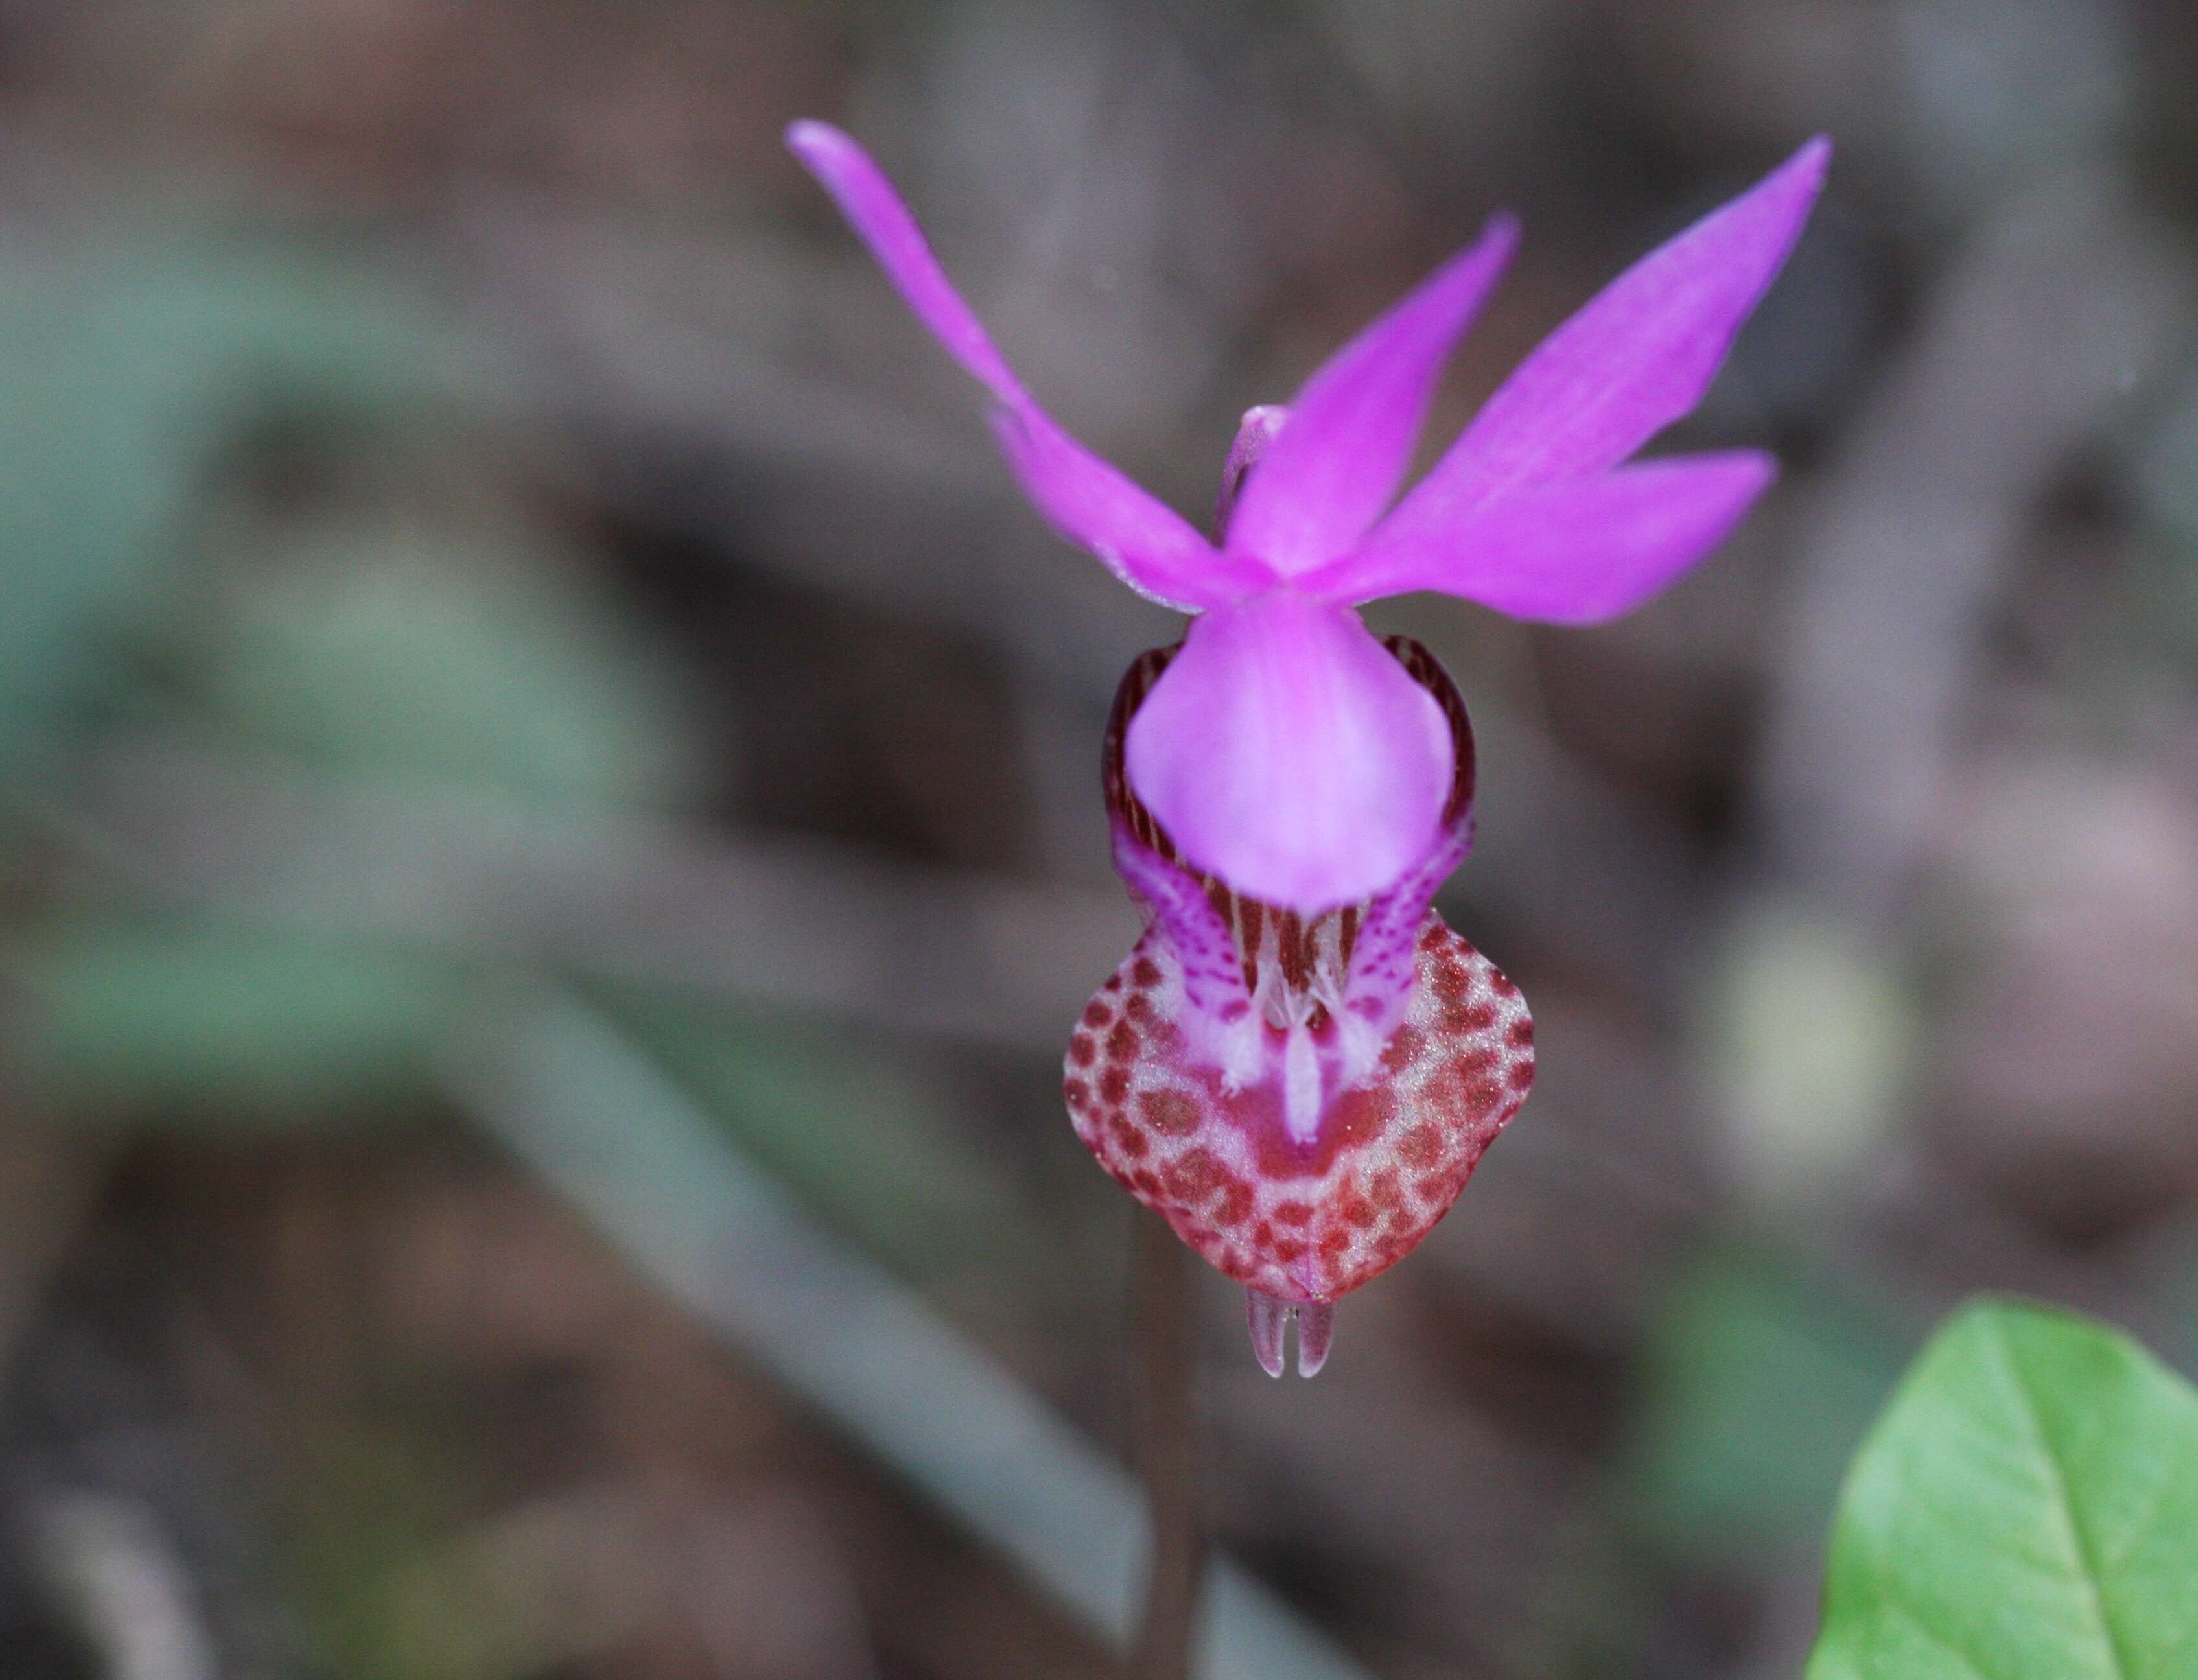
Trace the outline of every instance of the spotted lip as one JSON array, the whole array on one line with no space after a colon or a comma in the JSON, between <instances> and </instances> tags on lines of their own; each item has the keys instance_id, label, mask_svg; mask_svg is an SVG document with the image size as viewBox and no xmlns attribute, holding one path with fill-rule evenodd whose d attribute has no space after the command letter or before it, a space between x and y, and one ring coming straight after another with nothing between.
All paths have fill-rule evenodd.
<instances>
[{"instance_id":1,"label":"spotted lip","mask_svg":"<svg viewBox=\"0 0 2198 1680\"><path fill-rule=\"evenodd\" d=\"M1223 881L1191 870L1127 785L1120 749L1128 720L1173 651L1147 653L1125 674L1108 732L1103 770L1119 865L1152 918L1136 949L1089 1003L1069 1042L1063 1088L1074 1127L1104 1168L1218 1270L1281 1304L1327 1303L1378 1275L1416 1245L1457 1197L1488 1143L1521 1109L1534 1074L1532 1021L1515 987L1427 905L1469 841L1474 764L1470 728L1453 686L1424 648L1398 637L1390 650L1445 707L1457 748L1444 834L1424 868L1383 898L1310 918L1236 893ZM1290 1042L1295 1037L1301 1106L1317 1100L1310 1126L1290 1124Z\"/></svg>"}]
</instances>

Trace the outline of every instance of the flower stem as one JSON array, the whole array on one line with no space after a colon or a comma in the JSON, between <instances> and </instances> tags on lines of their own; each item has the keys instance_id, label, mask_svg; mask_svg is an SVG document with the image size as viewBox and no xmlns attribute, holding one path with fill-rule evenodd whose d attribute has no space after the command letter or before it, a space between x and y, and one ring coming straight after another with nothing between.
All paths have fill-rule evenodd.
<instances>
[{"instance_id":1,"label":"flower stem","mask_svg":"<svg viewBox=\"0 0 2198 1680\"><path fill-rule=\"evenodd\" d=\"M1138 1432L1140 1467L1147 1493L1150 1520L1150 1555L1145 1607L1128 1671L1131 1680L1189 1680L1197 1605L1208 1546L1200 1509L1195 1386L1196 1355L1195 1260L1162 1219L1141 1209L1137 1215L1131 1279L1131 1311L1139 1363Z\"/></svg>"}]
</instances>

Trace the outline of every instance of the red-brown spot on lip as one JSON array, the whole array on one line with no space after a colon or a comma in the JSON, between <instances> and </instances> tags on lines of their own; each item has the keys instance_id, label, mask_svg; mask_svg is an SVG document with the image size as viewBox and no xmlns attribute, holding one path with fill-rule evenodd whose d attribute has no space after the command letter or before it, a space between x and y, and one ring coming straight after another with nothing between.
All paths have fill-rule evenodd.
<instances>
[{"instance_id":1,"label":"red-brown spot on lip","mask_svg":"<svg viewBox=\"0 0 2198 1680\"><path fill-rule=\"evenodd\" d=\"M1254 1204L1253 1194L1249 1187L1241 1181L1232 1177L1226 1184L1214 1216L1218 1222L1231 1226L1240 1224L1251 1215Z\"/></svg>"},{"instance_id":2,"label":"red-brown spot on lip","mask_svg":"<svg viewBox=\"0 0 2198 1680\"><path fill-rule=\"evenodd\" d=\"M1125 1020L1116 1023L1106 1043L1106 1054L1111 1061L1129 1061L1136 1056L1140 1043L1137 1032L1129 1021Z\"/></svg>"},{"instance_id":3,"label":"red-brown spot on lip","mask_svg":"<svg viewBox=\"0 0 2198 1680\"><path fill-rule=\"evenodd\" d=\"M1309 1205L1296 1201L1287 1201L1277 1204L1273 1211L1273 1217L1277 1222L1292 1226L1302 1226L1310 1223L1313 1211Z\"/></svg>"},{"instance_id":4,"label":"red-brown spot on lip","mask_svg":"<svg viewBox=\"0 0 2198 1680\"><path fill-rule=\"evenodd\" d=\"M1070 1043L1070 1058L1078 1067L1089 1067L1096 1055L1096 1045L1089 1034L1079 1031L1073 1035Z\"/></svg>"},{"instance_id":5,"label":"red-brown spot on lip","mask_svg":"<svg viewBox=\"0 0 2198 1680\"><path fill-rule=\"evenodd\" d=\"M1497 1053L1492 1049L1482 1047L1462 1053L1453 1061L1452 1066L1461 1078L1470 1078L1487 1072L1495 1067L1498 1059Z\"/></svg>"},{"instance_id":6,"label":"red-brown spot on lip","mask_svg":"<svg viewBox=\"0 0 2198 1680\"><path fill-rule=\"evenodd\" d=\"M1509 997L1516 995L1518 987L1500 972L1492 971L1490 980L1492 989L1501 996Z\"/></svg>"},{"instance_id":7,"label":"red-brown spot on lip","mask_svg":"<svg viewBox=\"0 0 2198 1680\"><path fill-rule=\"evenodd\" d=\"M1195 1205L1208 1199L1220 1185L1224 1173L1209 1151L1195 1147L1184 1152L1166 1171L1165 1182L1169 1194L1183 1202Z\"/></svg>"},{"instance_id":8,"label":"red-brown spot on lip","mask_svg":"<svg viewBox=\"0 0 2198 1680\"><path fill-rule=\"evenodd\" d=\"M1523 1091L1531 1086L1533 1079L1535 1065L1531 1057L1515 1063L1509 1074L1509 1083L1513 1089Z\"/></svg>"},{"instance_id":9,"label":"red-brown spot on lip","mask_svg":"<svg viewBox=\"0 0 2198 1680\"><path fill-rule=\"evenodd\" d=\"M1319 1240L1317 1247L1319 1253L1331 1260L1349 1247L1352 1240L1349 1232L1338 1229L1330 1230Z\"/></svg>"},{"instance_id":10,"label":"red-brown spot on lip","mask_svg":"<svg viewBox=\"0 0 2198 1680\"><path fill-rule=\"evenodd\" d=\"M1082 1015L1083 1024L1095 1030L1103 1027L1113 1019L1112 1010L1105 1002L1095 997L1086 1006Z\"/></svg>"},{"instance_id":11,"label":"red-brown spot on lip","mask_svg":"<svg viewBox=\"0 0 2198 1680\"><path fill-rule=\"evenodd\" d=\"M1432 1124L1421 1124L1406 1132L1398 1144L1398 1155L1410 1166L1424 1168L1433 1166L1441 1155L1442 1140L1439 1129Z\"/></svg>"},{"instance_id":12,"label":"red-brown spot on lip","mask_svg":"<svg viewBox=\"0 0 2198 1680\"><path fill-rule=\"evenodd\" d=\"M1131 980L1138 987L1149 988L1157 985L1161 978L1160 968L1148 956L1140 956L1134 962L1131 973Z\"/></svg>"},{"instance_id":13,"label":"red-brown spot on lip","mask_svg":"<svg viewBox=\"0 0 2198 1680\"><path fill-rule=\"evenodd\" d=\"M1371 1203L1361 1198L1354 1196L1346 1198L1340 1203L1339 1211L1342 1218L1351 1225L1363 1229L1369 1227L1375 1223L1376 1216Z\"/></svg>"},{"instance_id":14,"label":"red-brown spot on lip","mask_svg":"<svg viewBox=\"0 0 2198 1680\"><path fill-rule=\"evenodd\" d=\"M1113 1124L1112 1131L1116 1142L1123 1154L1134 1160L1143 1158L1149 1151L1150 1144L1148 1137L1125 1119L1117 1118Z\"/></svg>"},{"instance_id":15,"label":"red-brown spot on lip","mask_svg":"<svg viewBox=\"0 0 2198 1680\"><path fill-rule=\"evenodd\" d=\"M1147 995L1141 991L1131 994L1125 1004L1125 1014L1129 1020L1142 1024L1147 1022L1153 1015L1153 1007Z\"/></svg>"},{"instance_id":16,"label":"red-brown spot on lip","mask_svg":"<svg viewBox=\"0 0 2198 1680\"><path fill-rule=\"evenodd\" d=\"M1155 1089L1140 1092L1137 1104L1146 1122L1161 1134L1175 1136L1189 1136L1198 1129L1201 1114L1195 1099L1183 1091L1169 1089Z\"/></svg>"},{"instance_id":17,"label":"red-brown spot on lip","mask_svg":"<svg viewBox=\"0 0 2198 1680\"><path fill-rule=\"evenodd\" d=\"M1331 1106L1329 1119L1340 1145L1359 1147L1378 1139L1385 1131L1395 1107L1395 1093L1386 1085L1360 1088L1340 1095Z\"/></svg>"},{"instance_id":18,"label":"red-brown spot on lip","mask_svg":"<svg viewBox=\"0 0 2198 1680\"><path fill-rule=\"evenodd\" d=\"M1483 1119L1495 1109L1503 1098L1503 1089L1492 1080L1481 1079L1468 1084L1463 1091L1462 1106L1468 1118L1474 1119Z\"/></svg>"},{"instance_id":19,"label":"red-brown spot on lip","mask_svg":"<svg viewBox=\"0 0 2198 1680\"><path fill-rule=\"evenodd\" d=\"M1522 1018L1513 1024L1507 1034L1508 1042L1515 1048L1527 1048L1534 1043L1534 1029L1531 1019Z\"/></svg>"},{"instance_id":20,"label":"red-brown spot on lip","mask_svg":"<svg viewBox=\"0 0 2198 1680\"><path fill-rule=\"evenodd\" d=\"M1400 1184L1398 1173L1390 1169L1384 1169L1373 1175L1368 1184L1368 1197L1375 1207L1386 1209L1395 1208L1400 1199Z\"/></svg>"},{"instance_id":21,"label":"red-brown spot on lip","mask_svg":"<svg viewBox=\"0 0 2198 1680\"><path fill-rule=\"evenodd\" d=\"M1439 951L1446 943L1448 936L1447 929L1439 922L1430 922L1423 929L1417 941L1421 949L1431 952Z\"/></svg>"},{"instance_id":22,"label":"red-brown spot on lip","mask_svg":"<svg viewBox=\"0 0 2198 1680\"><path fill-rule=\"evenodd\" d=\"M1100 1075L1098 1088L1102 1099L1111 1103L1120 1103L1127 1098L1130 1086L1128 1072L1119 1065L1107 1067Z\"/></svg>"},{"instance_id":23,"label":"red-brown spot on lip","mask_svg":"<svg viewBox=\"0 0 2198 1680\"><path fill-rule=\"evenodd\" d=\"M1276 1259L1286 1264L1295 1261L1305 1253L1306 1245L1302 1241L1293 1239L1276 1242L1271 1245L1271 1252Z\"/></svg>"},{"instance_id":24,"label":"red-brown spot on lip","mask_svg":"<svg viewBox=\"0 0 2198 1680\"><path fill-rule=\"evenodd\" d=\"M1381 1060L1383 1067L1393 1073L1403 1071L1418 1055L1424 1043L1424 1037L1417 1027L1406 1023L1398 1027L1383 1051Z\"/></svg>"},{"instance_id":25,"label":"red-brown spot on lip","mask_svg":"<svg viewBox=\"0 0 2198 1680\"><path fill-rule=\"evenodd\" d=\"M1132 1176L1131 1181L1135 1189L1146 1197L1156 1199L1160 1196L1161 1187L1158 1177L1150 1169L1139 1169Z\"/></svg>"},{"instance_id":26,"label":"red-brown spot on lip","mask_svg":"<svg viewBox=\"0 0 2198 1680\"><path fill-rule=\"evenodd\" d=\"M1480 1032L1493 1025L1497 1014L1493 1005L1484 1001L1471 1004L1453 1004L1445 1008L1442 1015L1442 1025L1450 1031L1462 1032Z\"/></svg>"},{"instance_id":27,"label":"red-brown spot on lip","mask_svg":"<svg viewBox=\"0 0 2198 1680\"><path fill-rule=\"evenodd\" d=\"M1085 1080L1072 1078L1065 1081L1063 1087L1064 1098L1070 1107L1080 1108L1089 1101L1090 1090Z\"/></svg>"}]
</instances>

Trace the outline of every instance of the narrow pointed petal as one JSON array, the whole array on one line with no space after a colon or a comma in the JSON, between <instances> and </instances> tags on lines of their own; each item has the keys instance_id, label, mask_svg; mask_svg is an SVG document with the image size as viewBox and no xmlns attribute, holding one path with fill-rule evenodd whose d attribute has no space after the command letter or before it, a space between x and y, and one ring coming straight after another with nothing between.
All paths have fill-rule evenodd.
<instances>
[{"instance_id":1,"label":"narrow pointed petal","mask_svg":"<svg viewBox=\"0 0 2198 1680\"><path fill-rule=\"evenodd\" d=\"M1230 551L1255 557L1284 576L1310 570L1349 548L1386 508L1404 472L1440 370L1452 346L1500 275L1517 242L1516 224L1498 217L1476 243L1455 257L1326 362L1288 406L1288 420L1241 491L1226 535Z\"/></svg>"},{"instance_id":2,"label":"narrow pointed petal","mask_svg":"<svg viewBox=\"0 0 2198 1680\"><path fill-rule=\"evenodd\" d=\"M1092 553L1131 587L1167 604L1191 611L1236 598L1264 580L1264 573L1244 564L1224 567L1212 545L1186 520L1071 437L1031 397L945 275L912 216L878 166L849 136L828 124L801 120L787 130L787 144L833 197L913 311L954 359L987 389L1002 406L995 432L1028 497L1064 538Z\"/></svg>"},{"instance_id":3,"label":"narrow pointed petal","mask_svg":"<svg viewBox=\"0 0 2198 1680\"><path fill-rule=\"evenodd\" d=\"M1650 461L1590 479L1522 490L1453 520L1425 508L1402 507L1356 554L1303 582L1329 598L1355 602L1419 590L1435 590L1480 602L1516 619L1571 625L1596 624L1623 615L1668 585L1723 541L1776 475L1776 462L1766 454L1744 451Z\"/></svg>"},{"instance_id":4,"label":"narrow pointed petal","mask_svg":"<svg viewBox=\"0 0 2198 1680\"><path fill-rule=\"evenodd\" d=\"M1433 842L1452 781L1452 741L1440 706L1360 625L1354 613L1279 591L1202 615L1127 728L1128 782L1189 862L1249 896L1310 915L1383 892L1420 861Z\"/></svg>"},{"instance_id":5,"label":"narrow pointed petal","mask_svg":"<svg viewBox=\"0 0 2198 1680\"><path fill-rule=\"evenodd\" d=\"M1301 1379L1317 1375L1327 1361L1333 1342L1335 1307L1332 1301L1316 1301L1302 1304L1297 1311L1297 1369Z\"/></svg>"},{"instance_id":6,"label":"narrow pointed petal","mask_svg":"<svg viewBox=\"0 0 2198 1680\"><path fill-rule=\"evenodd\" d=\"M1255 1287L1247 1286L1247 1326L1255 1357L1262 1369L1272 1378L1281 1379L1285 1369L1284 1345L1286 1330L1291 1311L1290 1305Z\"/></svg>"},{"instance_id":7,"label":"narrow pointed petal","mask_svg":"<svg viewBox=\"0 0 2198 1680\"><path fill-rule=\"evenodd\" d=\"M1722 206L1637 264L1557 329L1515 370L1431 473L1400 504L1396 517L1453 518L1495 497L1538 484L1590 475L1615 465L1697 404L1723 363L1739 330L1774 279L1805 224L1829 166L1830 142L1819 137L1747 193Z\"/></svg>"}]
</instances>

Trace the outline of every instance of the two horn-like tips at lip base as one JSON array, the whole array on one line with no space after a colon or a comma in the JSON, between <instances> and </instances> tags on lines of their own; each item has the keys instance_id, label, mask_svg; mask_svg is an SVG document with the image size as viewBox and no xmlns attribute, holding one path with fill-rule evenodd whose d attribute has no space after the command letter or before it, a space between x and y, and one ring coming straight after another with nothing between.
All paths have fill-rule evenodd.
<instances>
[{"instance_id":1,"label":"two horn-like tips at lip base","mask_svg":"<svg viewBox=\"0 0 2198 1680\"><path fill-rule=\"evenodd\" d=\"M1334 1335L1334 1304L1331 1302L1286 1303L1254 1287L1247 1287L1247 1323L1255 1358L1268 1375L1278 1379L1285 1374L1285 1331L1294 1321L1297 1329L1297 1373L1305 1379L1317 1375L1328 1358Z\"/></svg>"}]
</instances>

